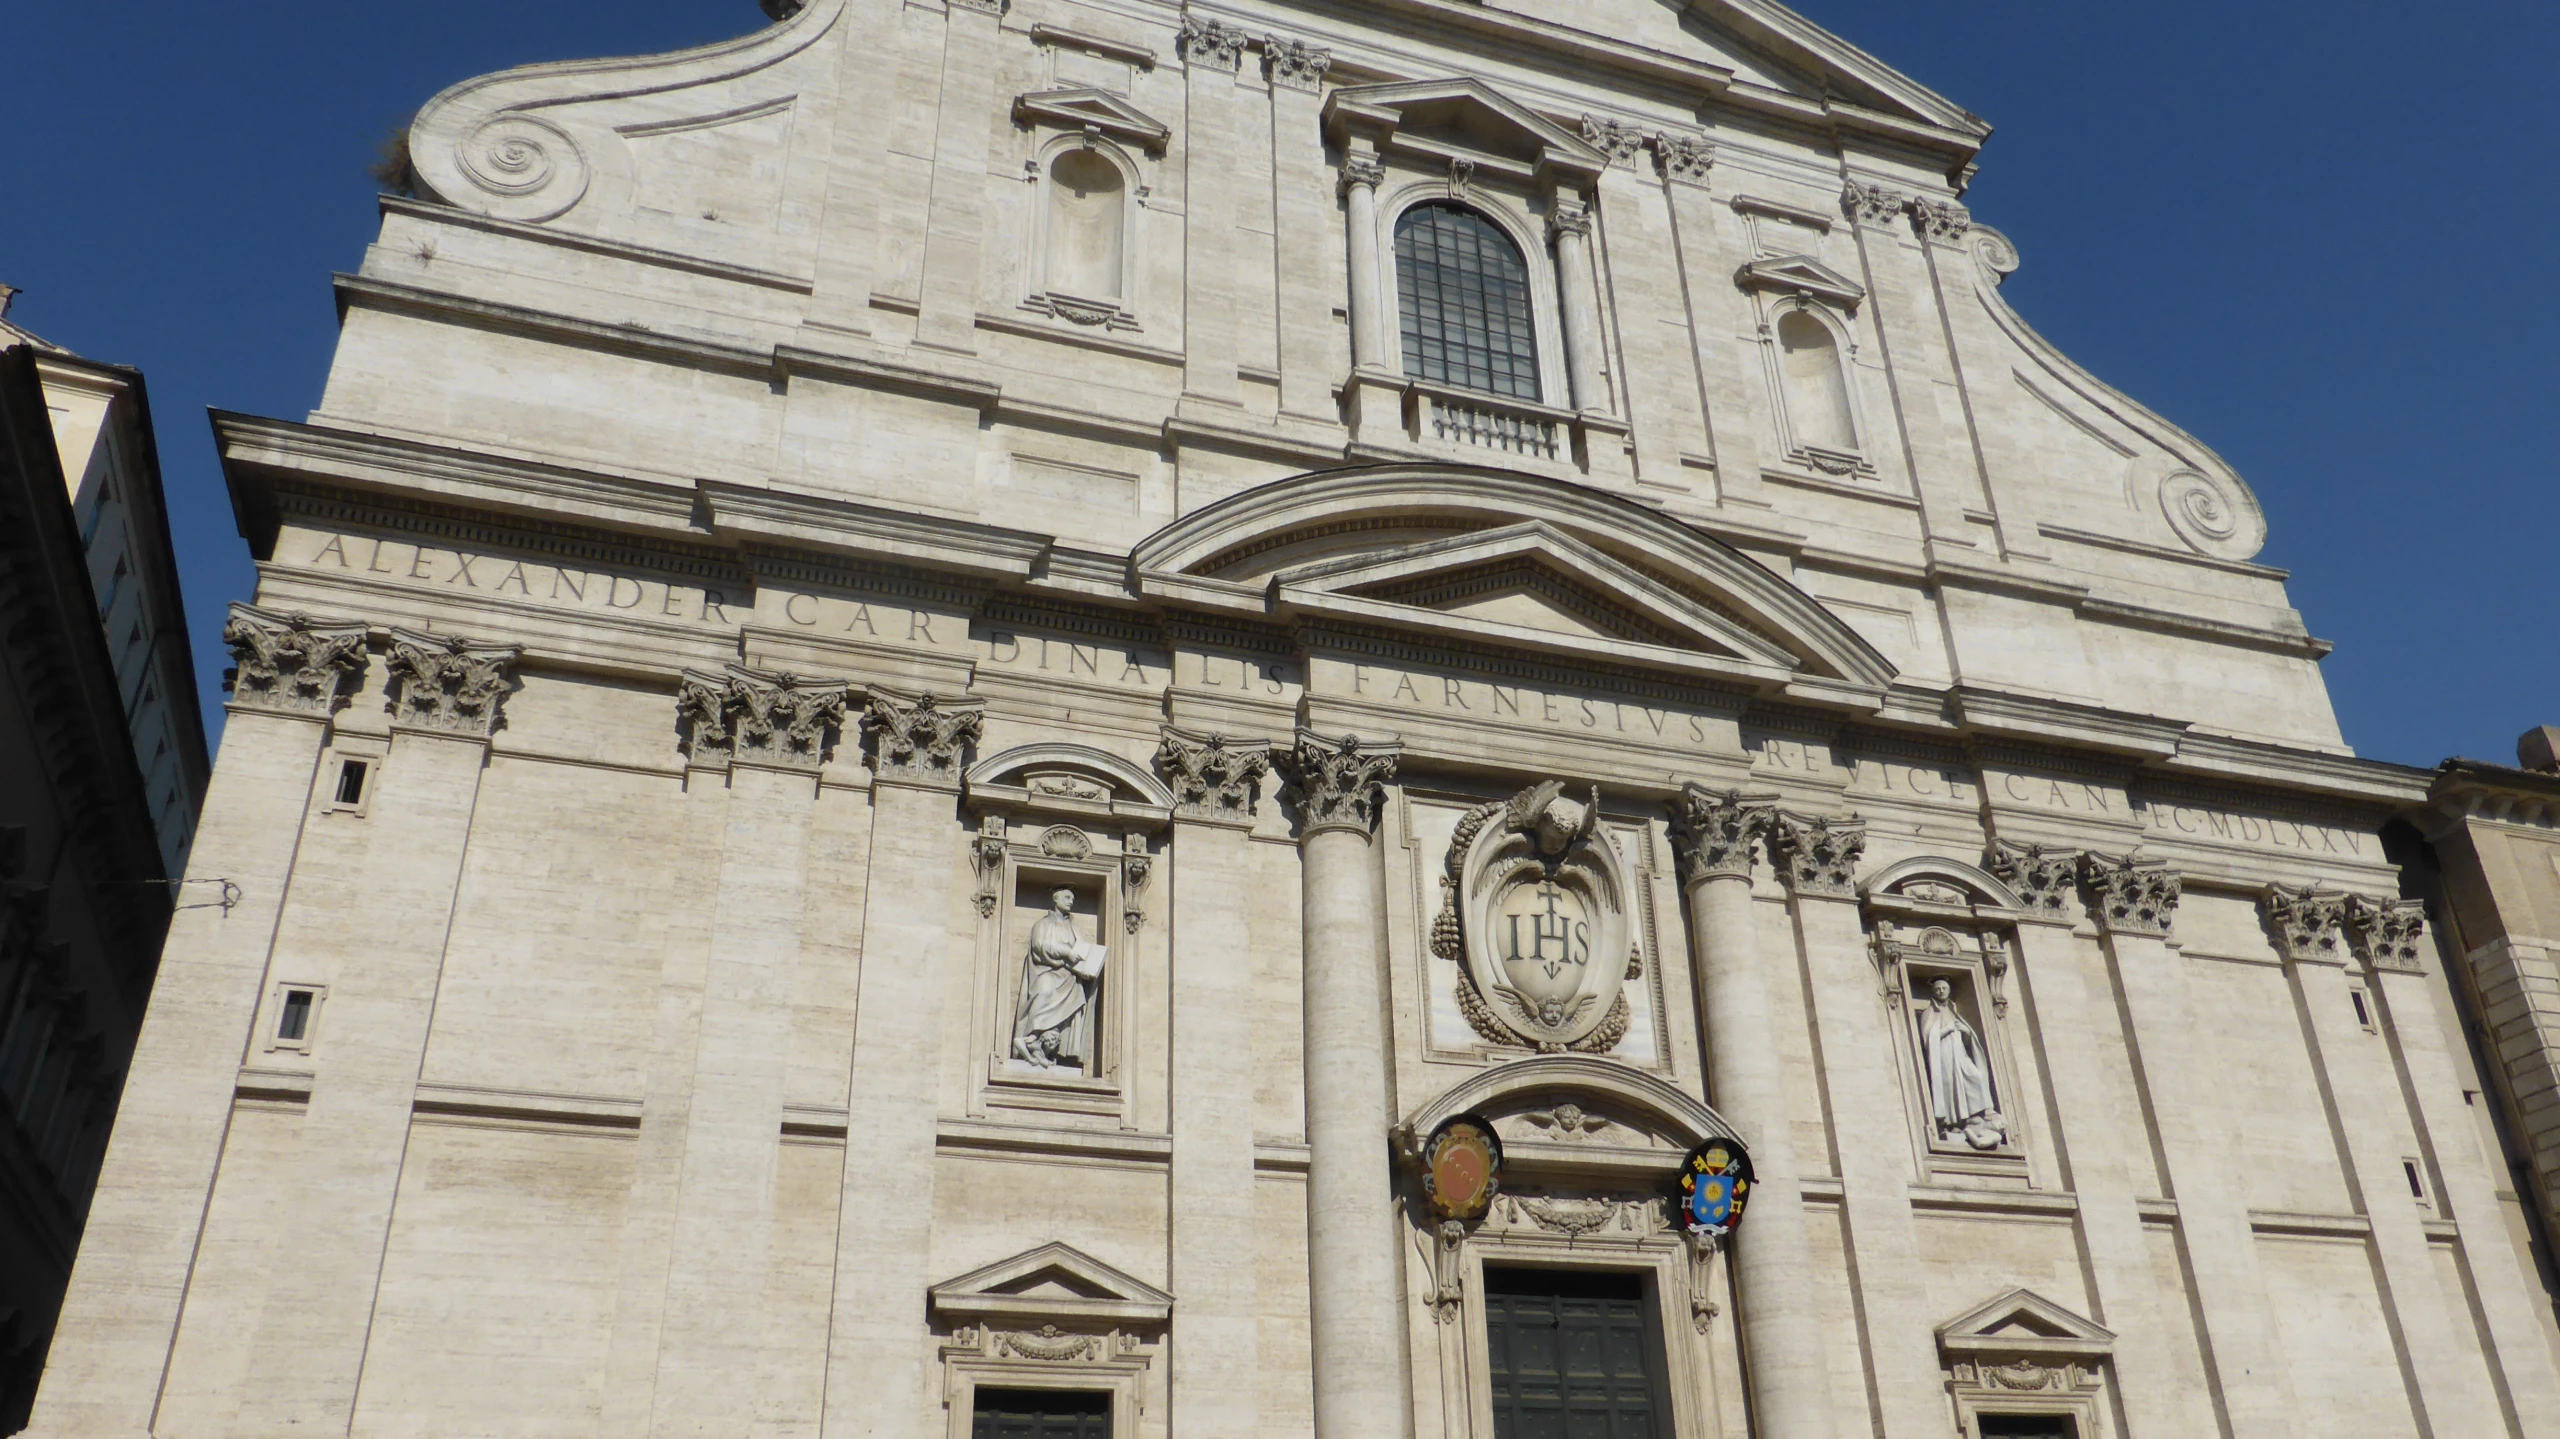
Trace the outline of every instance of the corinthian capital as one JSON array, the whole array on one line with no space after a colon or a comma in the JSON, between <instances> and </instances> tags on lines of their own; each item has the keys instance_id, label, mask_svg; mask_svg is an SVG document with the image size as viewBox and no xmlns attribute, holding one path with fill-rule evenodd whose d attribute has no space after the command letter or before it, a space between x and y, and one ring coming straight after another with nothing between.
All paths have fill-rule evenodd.
<instances>
[{"instance_id":1,"label":"corinthian capital","mask_svg":"<svg viewBox=\"0 0 2560 1439\"><path fill-rule=\"evenodd\" d=\"M1155 757L1155 765L1173 791L1180 812L1193 817L1229 819L1249 824L1252 820L1259 782L1271 771L1268 741L1251 741L1232 744L1220 736L1195 737L1167 727Z\"/></svg>"},{"instance_id":2,"label":"corinthian capital","mask_svg":"<svg viewBox=\"0 0 2560 1439\"><path fill-rule=\"evenodd\" d=\"M514 669L522 653L521 645L477 643L459 636L394 628L387 666L393 687L391 706L395 723L445 733L485 738L495 730L504 698L514 686Z\"/></svg>"},{"instance_id":3,"label":"corinthian capital","mask_svg":"<svg viewBox=\"0 0 2560 1439\"><path fill-rule=\"evenodd\" d=\"M2348 900L2348 922L2369 964L2377 968L2417 971L2422 969L2421 954L2425 931L2425 911L2422 901L2411 899L2377 900L2356 894Z\"/></svg>"},{"instance_id":4,"label":"corinthian capital","mask_svg":"<svg viewBox=\"0 0 2560 1439\"><path fill-rule=\"evenodd\" d=\"M1684 887L1718 876L1750 877L1753 863L1753 844L1767 833L1776 816L1775 800L1767 797L1751 798L1731 789L1720 794L1692 782L1670 804L1670 836L1677 859L1680 880Z\"/></svg>"},{"instance_id":5,"label":"corinthian capital","mask_svg":"<svg viewBox=\"0 0 2560 1439\"><path fill-rule=\"evenodd\" d=\"M2281 955L2288 960L2346 961L2349 953L2345 933L2350 901L2346 894L2309 885L2297 888L2272 883L2260 895L2263 920Z\"/></svg>"},{"instance_id":6,"label":"corinthian capital","mask_svg":"<svg viewBox=\"0 0 2560 1439\"><path fill-rule=\"evenodd\" d=\"M1661 133L1654 138L1658 164L1665 178L1672 181L1704 186L1715 160L1715 146L1701 136L1670 133Z\"/></svg>"},{"instance_id":7,"label":"corinthian capital","mask_svg":"<svg viewBox=\"0 0 2560 1439\"><path fill-rule=\"evenodd\" d=\"M1646 136L1637 127L1616 120L1585 114L1581 122L1583 138L1607 157L1610 164L1620 166L1632 166L1644 148Z\"/></svg>"},{"instance_id":8,"label":"corinthian capital","mask_svg":"<svg viewBox=\"0 0 2560 1439\"><path fill-rule=\"evenodd\" d=\"M2082 881L2091 889L2091 916L2109 933L2166 937L2170 932L2183 880L2162 862L2141 859L2136 853L2117 857L2090 851L2081 858Z\"/></svg>"},{"instance_id":9,"label":"corinthian capital","mask_svg":"<svg viewBox=\"0 0 2560 1439\"><path fill-rule=\"evenodd\" d=\"M1332 62L1332 55L1329 50L1303 42L1272 36L1265 39L1265 55L1269 76L1274 85L1306 91L1318 91Z\"/></svg>"},{"instance_id":10,"label":"corinthian capital","mask_svg":"<svg viewBox=\"0 0 2560 1439\"><path fill-rule=\"evenodd\" d=\"M1300 811L1302 836L1328 829L1353 829L1365 836L1376 826L1385 784L1395 779L1400 744L1367 744L1350 735L1331 740L1300 729L1288 763L1292 779L1291 790Z\"/></svg>"},{"instance_id":11,"label":"corinthian capital","mask_svg":"<svg viewBox=\"0 0 2560 1439\"><path fill-rule=\"evenodd\" d=\"M1242 54L1248 42L1245 31L1221 21L1184 14L1176 43L1186 65L1203 66L1235 73L1240 67Z\"/></svg>"},{"instance_id":12,"label":"corinthian capital","mask_svg":"<svg viewBox=\"0 0 2560 1439\"><path fill-rule=\"evenodd\" d=\"M1938 201L1925 198L1916 198L1910 202L1914 225L1924 236L1952 241L1961 239L1972 227L1969 209L1959 203Z\"/></svg>"},{"instance_id":13,"label":"corinthian capital","mask_svg":"<svg viewBox=\"0 0 2560 1439\"><path fill-rule=\"evenodd\" d=\"M231 689L233 702L247 708L287 713L332 714L352 681L360 679L366 667L366 626L359 622L321 620L301 613L279 613L235 602L221 637L237 663Z\"/></svg>"},{"instance_id":14,"label":"corinthian capital","mask_svg":"<svg viewBox=\"0 0 2560 1439\"><path fill-rule=\"evenodd\" d=\"M1855 896L1855 872L1866 837L1865 822L1853 815L1845 821L1797 816L1779 810L1774 816L1769 834L1773 862L1790 889L1800 895Z\"/></svg>"},{"instance_id":15,"label":"corinthian capital","mask_svg":"<svg viewBox=\"0 0 2560 1439\"><path fill-rule=\"evenodd\" d=\"M1986 866L1989 872L2015 891L2028 913L2069 922L2073 917L2072 902L2078 894L2079 857L2078 851L2050 850L2039 844L2019 845L1996 840Z\"/></svg>"},{"instance_id":16,"label":"corinthian capital","mask_svg":"<svg viewBox=\"0 0 2560 1439\"><path fill-rule=\"evenodd\" d=\"M984 701L966 700L947 706L930 692L911 699L876 689L870 693L861 726L873 739L873 768L877 776L957 788L963 772L967 749L982 736Z\"/></svg>"},{"instance_id":17,"label":"corinthian capital","mask_svg":"<svg viewBox=\"0 0 2560 1439\"><path fill-rule=\"evenodd\" d=\"M847 683L806 679L786 673L766 673L734 665L717 675L688 670L683 674L678 703L688 755L697 762L728 759L814 770L824 762L831 732L840 730L849 706Z\"/></svg>"},{"instance_id":18,"label":"corinthian capital","mask_svg":"<svg viewBox=\"0 0 2560 1439\"><path fill-rule=\"evenodd\" d=\"M1843 195L1843 210L1848 217L1863 224L1888 220L1901 213L1912 202L1909 195L1885 186L1852 180L1846 184Z\"/></svg>"}]
</instances>

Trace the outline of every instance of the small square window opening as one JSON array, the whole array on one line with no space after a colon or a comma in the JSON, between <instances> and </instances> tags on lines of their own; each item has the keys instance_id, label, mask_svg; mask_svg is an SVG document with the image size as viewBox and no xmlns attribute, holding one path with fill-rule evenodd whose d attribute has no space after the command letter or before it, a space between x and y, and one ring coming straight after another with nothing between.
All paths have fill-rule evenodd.
<instances>
[{"instance_id":1,"label":"small square window opening","mask_svg":"<svg viewBox=\"0 0 2560 1439\"><path fill-rule=\"evenodd\" d=\"M2067 1415L2002 1415L1984 1414L1976 1418L1980 1439L2078 1439L2078 1427Z\"/></svg>"}]
</instances>

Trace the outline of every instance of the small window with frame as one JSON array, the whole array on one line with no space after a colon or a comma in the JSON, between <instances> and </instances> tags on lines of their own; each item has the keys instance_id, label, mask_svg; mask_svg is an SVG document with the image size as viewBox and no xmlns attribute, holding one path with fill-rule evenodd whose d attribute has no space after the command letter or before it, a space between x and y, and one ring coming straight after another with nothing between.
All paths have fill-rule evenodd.
<instances>
[{"instance_id":1,"label":"small window with frame","mask_svg":"<svg viewBox=\"0 0 2560 1439\"><path fill-rule=\"evenodd\" d=\"M323 774L323 809L329 813L362 816L368 812L372 794L377 787L383 756L376 754L337 749L332 751Z\"/></svg>"},{"instance_id":2,"label":"small window with frame","mask_svg":"<svg viewBox=\"0 0 2560 1439\"><path fill-rule=\"evenodd\" d=\"M326 986L306 983L285 983L276 986L270 1009L272 1018L268 1028L267 1050L310 1054L315 1043Z\"/></svg>"}]
</instances>

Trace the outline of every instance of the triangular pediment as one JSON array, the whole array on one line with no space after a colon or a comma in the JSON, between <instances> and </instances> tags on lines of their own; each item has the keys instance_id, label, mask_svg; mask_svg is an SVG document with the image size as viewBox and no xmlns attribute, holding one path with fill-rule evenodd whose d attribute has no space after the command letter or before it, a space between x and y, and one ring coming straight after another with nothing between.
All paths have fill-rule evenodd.
<instances>
[{"instance_id":1,"label":"triangular pediment","mask_svg":"<svg viewBox=\"0 0 2560 1439\"><path fill-rule=\"evenodd\" d=\"M1743 266L1737 274L1737 283L1745 288L1812 295L1832 301L1846 308L1853 308L1864 299L1864 286L1809 256L1797 255L1757 260Z\"/></svg>"},{"instance_id":2,"label":"triangular pediment","mask_svg":"<svg viewBox=\"0 0 2560 1439\"><path fill-rule=\"evenodd\" d=\"M1086 1321L1128 1324L1162 1324L1169 1319L1173 1301L1169 1294L1062 1242L1053 1242L931 1287L930 1308L936 1316L954 1320Z\"/></svg>"},{"instance_id":3,"label":"triangular pediment","mask_svg":"<svg viewBox=\"0 0 2560 1439\"><path fill-rule=\"evenodd\" d=\"M1548 524L1535 521L1324 561L1281 572L1275 578L1285 602L1308 610L1346 601L1423 611L1476 635L1521 639L1528 630L1569 640L1702 652L1745 663L1792 671L1797 661L1781 645Z\"/></svg>"},{"instance_id":4,"label":"triangular pediment","mask_svg":"<svg viewBox=\"0 0 2560 1439\"><path fill-rule=\"evenodd\" d=\"M2100 1355L2110 1353L2116 1336L2102 1326L2028 1290L2014 1289L1938 1327L1940 1347L1949 1354Z\"/></svg>"},{"instance_id":5,"label":"triangular pediment","mask_svg":"<svg viewBox=\"0 0 2560 1439\"><path fill-rule=\"evenodd\" d=\"M1022 94L1014 101L1013 116L1019 123L1045 123L1071 131L1089 131L1136 144L1151 152L1162 152L1170 140L1170 128L1118 96L1104 90L1092 88L1068 88Z\"/></svg>"},{"instance_id":6,"label":"triangular pediment","mask_svg":"<svg viewBox=\"0 0 2560 1439\"><path fill-rule=\"evenodd\" d=\"M1131 563L1142 592L1175 603L1247 617L1405 632L1418 642L1536 654L1582 665L1667 671L1816 702L1874 708L1896 675L1891 663L1818 600L1747 556L1659 511L1596 489L1497 470L1429 465L1384 465L1300 476L1241 492L1184 516L1137 546Z\"/></svg>"},{"instance_id":7,"label":"triangular pediment","mask_svg":"<svg viewBox=\"0 0 2560 1439\"><path fill-rule=\"evenodd\" d=\"M1543 117L1476 79L1457 78L1342 88L1328 95L1324 112L1326 133L1338 144L1359 133L1385 149L1408 148L1439 154L1461 155L1531 174L1559 173L1590 178L1606 167L1608 158L1573 132Z\"/></svg>"}]
</instances>

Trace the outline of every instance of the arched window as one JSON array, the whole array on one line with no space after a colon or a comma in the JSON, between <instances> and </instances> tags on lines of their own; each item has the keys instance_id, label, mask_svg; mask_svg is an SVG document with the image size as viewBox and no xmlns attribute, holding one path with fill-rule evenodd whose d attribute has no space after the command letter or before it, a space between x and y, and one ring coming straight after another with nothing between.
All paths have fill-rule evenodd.
<instances>
[{"instance_id":1,"label":"arched window","mask_svg":"<svg viewBox=\"0 0 2560 1439\"><path fill-rule=\"evenodd\" d=\"M1520 250L1502 230L1477 212L1455 204L1433 203L1407 210L1396 223L1396 258L1404 369L1412 378L1532 401L1542 398L1526 266Z\"/></svg>"},{"instance_id":2,"label":"arched window","mask_svg":"<svg viewBox=\"0 0 2560 1439\"><path fill-rule=\"evenodd\" d=\"M1846 376L1836 339L1828 327L1803 309L1790 309L1779 317L1776 327L1790 419L1798 445L1844 453L1856 451L1857 441Z\"/></svg>"},{"instance_id":3,"label":"arched window","mask_svg":"<svg viewBox=\"0 0 2560 1439\"><path fill-rule=\"evenodd\" d=\"M1062 152L1051 165L1047 276L1047 288L1052 292L1093 300L1122 299L1123 254L1126 185L1120 169L1104 157L1084 148Z\"/></svg>"}]
</instances>

